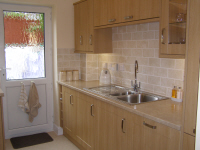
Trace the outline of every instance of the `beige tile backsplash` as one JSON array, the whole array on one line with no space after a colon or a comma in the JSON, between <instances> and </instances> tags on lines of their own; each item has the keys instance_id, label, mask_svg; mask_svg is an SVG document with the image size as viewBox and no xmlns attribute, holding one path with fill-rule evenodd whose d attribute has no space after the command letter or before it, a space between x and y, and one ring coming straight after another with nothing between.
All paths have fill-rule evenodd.
<instances>
[{"instance_id":1,"label":"beige tile backsplash","mask_svg":"<svg viewBox=\"0 0 200 150\"><path fill-rule=\"evenodd\" d=\"M134 80L134 66L135 60L138 60L139 66L138 80L141 82L142 89L148 91L156 93L165 96L171 96L171 90L173 87L175 85L183 87L183 86L185 59L171 59L159 58L159 22L153 23L148 23L136 25L132 25L119 27L115 27L112 29L113 33L113 54L75 54L73 49L58 49L58 71L63 70L72 70L76 69L80 71L80 78L85 81L98 80L100 72L102 69L104 63L113 64L118 64L124 66L124 71L119 71L113 70L111 71L112 79L112 84L118 84L123 85L129 87L131 86L131 80Z\"/></svg>"},{"instance_id":2,"label":"beige tile backsplash","mask_svg":"<svg viewBox=\"0 0 200 150\"><path fill-rule=\"evenodd\" d=\"M135 76L135 72L134 67L135 60L138 60L139 66L138 80L141 82L142 89L148 91L156 93L165 96L171 96L171 90L173 87L175 85L183 87L184 71L185 59L171 59L159 58L159 22L149 23L136 25L132 25L120 27L113 27L113 54L99 54L98 62L99 64L99 72L100 72L104 63L124 65L124 71L111 71L112 79L112 84L118 84L123 85L129 87L131 86L131 80L134 80Z\"/></svg>"},{"instance_id":3,"label":"beige tile backsplash","mask_svg":"<svg viewBox=\"0 0 200 150\"><path fill-rule=\"evenodd\" d=\"M62 70L79 70L80 73L80 54L78 54L74 53L74 49L72 48L68 48L70 49L57 49L57 56L58 68L58 72Z\"/></svg>"}]
</instances>

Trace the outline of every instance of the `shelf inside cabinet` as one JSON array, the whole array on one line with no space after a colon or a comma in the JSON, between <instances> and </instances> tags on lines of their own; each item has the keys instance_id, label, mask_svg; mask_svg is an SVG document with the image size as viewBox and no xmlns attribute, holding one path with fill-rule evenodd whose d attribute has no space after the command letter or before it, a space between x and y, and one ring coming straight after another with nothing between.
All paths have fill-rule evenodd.
<instances>
[{"instance_id":1,"label":"shelf inside cabinet","mask_svg":"<svg viewBox=\"0 0 200 150\"><path fill-rule=\"evenodd\" d=\"M186 28L186 22L184 21L182 22L173 22L169 23L169 25L183 28Z\"/></svg>"},{"instance_id":2,"label":"shelf inside cabinet","mask_svg":"<svg viewBox=\"0 0 200 150\"><path fill-rule=\"evenodd\" d=\"M179 4L186 4L186 0L169 0L170 3Z\"/></svg>"}]
</instances>

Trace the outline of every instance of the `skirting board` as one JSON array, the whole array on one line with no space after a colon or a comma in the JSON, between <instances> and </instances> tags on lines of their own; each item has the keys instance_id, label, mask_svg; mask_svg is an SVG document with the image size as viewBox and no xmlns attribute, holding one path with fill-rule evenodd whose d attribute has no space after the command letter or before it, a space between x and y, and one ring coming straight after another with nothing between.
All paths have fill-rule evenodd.
<instances>
[{"instance_id":1,"label":"skirting board","mask_svg":"<svg viewBox=\"0 0 200 150\"><path fill-rule=\"evenodd\" d=\"M55 124L54 125L53 129L56 134L59 135L63 135L63 128L60 127Z\"/></svg>"}]
</instances>

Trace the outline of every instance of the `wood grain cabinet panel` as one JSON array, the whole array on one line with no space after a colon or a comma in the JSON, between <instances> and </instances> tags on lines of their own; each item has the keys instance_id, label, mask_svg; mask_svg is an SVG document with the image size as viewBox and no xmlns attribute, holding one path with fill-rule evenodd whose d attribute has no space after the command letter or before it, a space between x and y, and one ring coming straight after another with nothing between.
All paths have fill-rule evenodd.
<instances>
[{"instance_id":1,"label":"wood grain cabinet panel","mask_svg":"<svg viewBox=\"0 0 200 150\"><path fill-rule=\"evenodd\" d=\"M154 18L160 17L160 10L161 4L161 0L139 0L139 15L140 15L139 19L143 19Z\"/></svg>"},{"instance_id":2,"label":"wood grain cabinet panel","mask_svg":"<svg viewBox=\"0 0 200 150\"><path fill-rule=\"evenodd\" d=\"M76 139L75 134L76 136L76 119L77 103L77 99L76 92L73 91L65 87L63 87L63 92L62 90L63 94L62 93L63 97L63 111L64 111L63 115L63 119L64 123L63 125L64 135L67 134L71 136L72 138Z\"/></svg>"},{"instance_id":3,"label":"wood grain cabinet panel","mask_svg":"<svg viewBox=\"0 0 200 150\"><path fill-rule=\"evenodd\" d=\"M79 143L87 150L94 150L94 140L95 136L94 131L94 123L96 115L95 111L95 107L93 98L87 96L83 94L79 94L79 96L77 99L77 123L76 134L78 143Z\"/></svg>"},{"instance_id":4,"label":"wood grain cabinet panel","mask_svg":"<svg viewBox=\"0 0 200 150\"><path fill-rule=\"evenodd\" d=\"M94 0L94 26L99 26L106 25L108 22L108 0Z\"/></svg>"},{"instance_id":5,"label":"wood grain cabinet panel","mask_svg":"<svg viewBox=\"0 0 200 150\"><path fill-rule=\"evenodd\" d=\"M88 9L88 5L87 1L85 1L80 3L76 5L75 5L74 9L75 19L74 18L75 24L75 47L77 51L85 51L88 47L88 28L89 30L88 25L89 23L88 20L89 13Z\"/></svg>"},{"instance_id":6,"label":"wood grain cabinet panel","mask_svg":"<svg viewBox=\"0 0 200 150\"><path fill-rule=\"evenodd\" d=\"M144 129L144 133L143 137L144 137L143 147L144 145L143 150L180 150L180 131L178 131L174 129L170 128L166 126L153 121L148 119L144 119L145 126L143 123Z\"/></svg>"},{"instance_id":7,"label":"wood grain cabinet panel","mask_svg":"<svg viewBox=\"0 0 200 150\"><path fill-rule=\"evenodd\" d=\"M185 134L184 132L183 139L183 150L195 150L195 137L188 134Z\"/></svg>"},{"instance_id":8,"label":"wood grain cabinet panel","mask_svg":"<svg viewBox=\"0 0 200 150\"><path fill-rule=\"evenodd\" d=\"M124 149L128 150L132 150L132 130L131 121L130 117L128 113L126 114L119 115L111 112L108 109L112 109L111 107L113 107L107 104L107 109L103 108L97 106L97 119L96 124L95 126L97 131L96 133L95 144L95 148L98 150L103 150L101 149L108 150L114 149L117 150L124 150Z\"/></svg>"},{"instance_id":9,"label":"wood grain cabinet panel","mask_svg":"<svg viewBox=\"0 0 200 150\"><path fill-rule=\"evenodd\" d=\"M95 2L99 4L96 5L105 4L101 2L104 0L97 1L95 0L84 0L76 3L74 3L75 25L75 52L78 53L112 53L112 28L98 29L94 30L94 25L96 21L96 19L101 22L100 16L96 17L99 15L93 12L101 8L97 8L96 10L95 6L96 6ZM106 24L108 22L107 18L106 20ZM107 4L107 0L105 3ZM104 14L103 17L105 17Z\"/></svg>"},{"instance_id":10,"label":"wood grain cabinet panel","mask_svg":"<svg viewBox=\"0 0 200 150\"><path fill-rule=\"evenodd\" d=\"M121 17L121 22L125 22L130 21L139 20L139 1L137 0L122 0L122 13L120 14L123 14L119 17Z\"/></svg>"},{"instance_id":11,"label":"wood grain cabinet panel","mask_svg":"<svg viewBox=\"0 0 200 150\"><path fill-rule=\"evenodd\" d=\"M107 17L108 15L108 20L107 24L112 24L122 22L121 15L122 15L121 11L122 13L122 0L109 0L107 1L108 5L108 10Z\"/></svg>"},{"instance_id":12,"label":"wood grain cabinet panel","mask_svg":"<svg viewBox=\"0 0 200 150\"><path fill-rule=\"evenodd\" d=\"M2 107L3 109L2 104L2 99L0 96L0 150L4 150L5 147L4 142L4 133L3 120L3 111Z\"/></svg>"}]
</instances>

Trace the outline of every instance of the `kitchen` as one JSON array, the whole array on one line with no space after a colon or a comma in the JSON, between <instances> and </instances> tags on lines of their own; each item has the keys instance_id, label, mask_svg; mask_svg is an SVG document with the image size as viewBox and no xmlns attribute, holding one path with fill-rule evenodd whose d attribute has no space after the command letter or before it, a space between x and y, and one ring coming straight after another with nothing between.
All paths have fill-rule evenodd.
<instances>
[{"instance_id":1,"label":"kitchen","mask_svg":"<svg viewBox=\"0 0 200 150\"><path fill-rule=\"evenodd\" d=\"M145 22L139 25L130 25L119 27L112 27L113 45L114 54L99 54L97 57L96 54L73 54L74 48L73 42L74 37L73 28L73 8L72 4L77 1L70 2L62 1L57 4L47 4L53 6L53 15L57 20L57 38L58 38L57 42L53 45L58 52L58 58L56 53L53 55L55 63L57 59L58 59L58 69L55 65L54 70L61 70L80 69L81 75L86 81L91 80L98 80L100 72L104 63L113 64L122 64L122 71L118 72L114 70L111 71L112 77L112 83L119 84L130 88L131 82L134 78L134 63L137 58L139 64L139 68L138 79L141 83L141 87L146 90L155 93L170 97L173 84L179 86L183 87L184 69L184 59L163 59L159 58L158 54L159 48L159 25L158 21L154 23L149 23ZM59 101L54 101L54 123L59 126ZM54 77L57 79L53 82L57 83L58 72L54 72ZM40 2L40 5L48 5L44 2ZM84 66L84 62L87 62L87 67ZM66 15L64 20L63 17L63 11L65 15ZM25 4L32 4L31 0L30 2ZM56 26L53 24L53 28ZM64 6L63 4L68 3ZM53 87L56 89L58 87ZM54 94L55 98L57 96Z\"/></svg>"}]
</instances>

